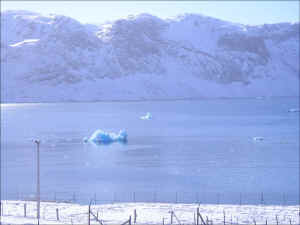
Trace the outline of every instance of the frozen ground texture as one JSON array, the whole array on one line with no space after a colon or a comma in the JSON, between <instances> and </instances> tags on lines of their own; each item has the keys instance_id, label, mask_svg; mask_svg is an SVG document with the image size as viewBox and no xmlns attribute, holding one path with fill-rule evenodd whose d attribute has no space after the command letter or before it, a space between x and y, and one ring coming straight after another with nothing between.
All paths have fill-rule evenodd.
<instances>
[{"instance_id":1,"label":"frozen ground texture","mask_svg":"<svg viewBox=\"0 0 300 225\"><path fill-rule=\"evenodd\" d=\"M300 223L298 220L299 206L280 206L276 205L272 206L242 205L207 205L187 204L148 203L121 203L117 204L94 205L90 208L94 214L98 214L104 224L120 224L128 220L130 214L133 218L134 209L136 209L137 215L137 224L162 224L163 217L166 224L170 224L170 212L173 211L181 224L194 224L194 214L198 206L201 214L204 218L212 219L215 224L223 224L223 215L224 210L227 223L240 224L253 224L253 218L259 224L265 224L266 218L269 224L276 224L276 214L280 225L281 224L296 224ZM88 216L88 206L84 205L64 203L41 202L41 220L40 224L87 224ZM3 208L4 206L2 221L3 224L31 224L36 223L35 214L36 216L36 202L27 202L27 217L24 218L24 201L3 201ZM56 222L56 208L59 208L59 216L60 220ZM91 215L92 224L100 224L96 222ZM179 224L174 217L174 224Z\"/></svg>"},{"instance_id":2,"label":"frozen ground texture","mask_svg":"<svg viewBox=\"0 0 300 225\"><path fill-rule=\"evenodd\" d=\"M195 14L184 14L171 19L163 19L147 14L142 14L121 19L97 26L89 24L82 24L71 18L59 15L43 15L26 11L3 11L1 16L1 90L3 102L79 101L167 99L182 98L219 97L294 96L299 96L299 23L266 24L257 26L244 25Z\"/></svg>"}]
</instances>

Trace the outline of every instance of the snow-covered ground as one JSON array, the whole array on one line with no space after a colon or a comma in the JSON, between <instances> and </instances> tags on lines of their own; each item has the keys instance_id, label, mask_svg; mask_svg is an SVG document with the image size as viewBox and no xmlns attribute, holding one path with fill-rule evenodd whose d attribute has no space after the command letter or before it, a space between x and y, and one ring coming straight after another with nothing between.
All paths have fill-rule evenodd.
<instances>
[{"instance_id":1,"label":"snow-covered ground","mask_svg":"<svg viewBox=\"0 0 300 225\"><path fill-rule=\"evenodd\" d=\"M165 224L170 224L171 215L171 211L174 211L173 224L194 224L194 215L198 207L201 214L204 219L213 220L213 224L223 224L224 220L224 211L226 224L254 224L254 220L259 224L265 224L267 219L268 224L276 224L276 216L279 224L299 224L300 213L299 209L299 205L291 206L269 205L216 205L208 204L204 205L190 204L149 203L120 203L116 204L92 205L91 210L96 216L98 211L98 218L105 224L121 224L131 217L133 222L134 214L134 210L136 210L137 216L136 224L162 224L163 220ZM88 218L88 205L83 205L67 203L43 202L41 204L40 224L87 224ZM30 201L2 201L3 210L2 221L3 224L34 224L37 222L36 215L36 202ZM100 224L94 219L91 215L91 224ZM26 202L27 216L24 218L24 205ZM59 222L56 218L56 209L58 209L59 217Z\"/></svg>"}]
</instances>

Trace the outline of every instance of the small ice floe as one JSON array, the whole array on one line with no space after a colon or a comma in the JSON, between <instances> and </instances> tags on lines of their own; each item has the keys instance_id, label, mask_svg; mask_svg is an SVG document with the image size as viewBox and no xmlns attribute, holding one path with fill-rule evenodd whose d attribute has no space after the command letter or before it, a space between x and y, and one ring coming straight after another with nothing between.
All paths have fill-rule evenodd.
<instances>
[{"instance_id":1,"label":"small ice floe","mask_svg":"<svg viewBox=\"0 0 300 225\"><path fill-rule=\"evenodd\" d=\"M152 116L148 111L145 116L141 116L140 119L144 120L148 120L152 119Z\"/></svg>"},{"instance_id":2,"label":"small ice floe","mask_svg":"<svg viewBox=\"0 0 300 225\"><path fill-rule=\"evenodd\" d=\"M291 108L293 109L289 109L288 112L300 112L300 109L298 108Z\"/></svg>"},{"instance_id":3,"label":"small ice floe","mask_svg":"<svg viewBox=\"0 0 300 225\"><path fill-rule=\"evenodd\" d=\"M264 139L264 137L253 137L253 141L258 141L256 142L260 141L263 141Z\"/></svg>"},{"instance_id":4,"label":"small ice floe","mask_svg":"<svg viewBox=\"0 0 300 225\"><path fill-rule=\"evenodd\" d=\"M114 142L123 142L123 143L127 142L127 135L126 131L122 130L117 134L116 133L112 133L106 132L100 129L98 129L92 134L90 138L85 137L83 140L85 142L92 142L98 144L108 144Z\"/></svg>"}]
</instances>

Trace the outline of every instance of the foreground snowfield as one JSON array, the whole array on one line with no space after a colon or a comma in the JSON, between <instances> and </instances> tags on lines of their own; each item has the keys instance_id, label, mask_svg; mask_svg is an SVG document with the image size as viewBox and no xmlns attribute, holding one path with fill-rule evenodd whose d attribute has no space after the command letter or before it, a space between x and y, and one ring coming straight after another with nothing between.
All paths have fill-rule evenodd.
<instances>
[{"instance_id":1,"label":"foreground snowfield","mask_svg":"<svg viewBox=\"0 0 300 225\"><path fill-rule=\"evenodd\" d=\"M213 224L223 224L224 216L225 211L225 221L229 224L254 224L254 218L257 224L265 224L267 219L268 224L276 224L276 215L278 220L279 224L299 224L299 205L291 206L270 205L266 206L262 205L216 205L180 204L158 203L119 203L116 204L93 205L90 210L96 215L98 210L98 215L104 224L121 224L127 220L131 216L133 220L134 211L136 208L137 216L137 224L162 224L163 219L165 224L170 224L171 212L172 210L178 219L173 218L173 224L182 224L194 224L194 214L198 206L201 214L205 219L213 220ZM88 205L83 205L67 203L45 202L41 202L41 217L40 224L87 224L88 218ZM3 207L3 215L1 220L3 224L37 224L35 217L36 213L36 202L30 201L2 201ZM24 217L24 206L25 202L27 206L27 218ZM99 224L95 219L91 216L91 224ZM59 221L56 220L56 208L59 212Z\"/></svg>"}]
</instances>

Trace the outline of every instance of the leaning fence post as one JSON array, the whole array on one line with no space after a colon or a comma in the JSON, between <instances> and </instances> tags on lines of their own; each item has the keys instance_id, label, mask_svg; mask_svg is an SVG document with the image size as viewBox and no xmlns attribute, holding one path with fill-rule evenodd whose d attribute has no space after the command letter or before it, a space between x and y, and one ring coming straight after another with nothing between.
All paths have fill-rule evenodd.
<instances>
[{"instance_id":1,"label":"leaning fence post","mask_svg":"<svg viewBox=\"0 0 300 225\"><path fill-rule=\"evenodd\" d=\"M203 218L199 212L199 216L201 220L202 224L206 225L206 224Z\"/></svg>"},{"instance_id":2,"label":"leaning fence post","mask_svg":"<svg viewBox=\"0 0 300 225\"><path fill-rule=\"evenodd\" d=\"M26 217L26 208L27 206L25 202L24 207L24 217Z\"/></svg>"},{"instance_id":3,"label":"leaning fence post","mask_svg":"<svg viewBox=\"0 0 300 225\"><path fill-rule=\"evenodd\" d=\"M134 225L136 222L137 216L136 209L134 209Z\"/></svg>"},{"instance_id":4,"label":"leaning fence post","mask_svg":"<svg viewBox=\"0 0 300 225\"><path fill-rule=\"evenodd\" d=\"M56 209L56 218L58 222L59 220L59 211L57 207Z\"/></svg>"}]
</instances>

